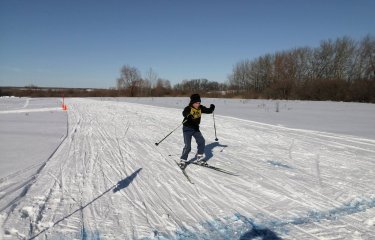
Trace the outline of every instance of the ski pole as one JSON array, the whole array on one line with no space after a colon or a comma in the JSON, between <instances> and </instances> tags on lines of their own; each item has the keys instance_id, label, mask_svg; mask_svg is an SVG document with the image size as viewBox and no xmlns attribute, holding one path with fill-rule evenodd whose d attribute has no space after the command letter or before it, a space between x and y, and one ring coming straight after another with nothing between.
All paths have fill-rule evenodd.
<instances>
[{"instance_id":1,"label":"ski pole","mask_svg":"<svg viewBox=\"0 0 375 240\"><path fill-rule=\"evenodd\" d=\"M187 121L187 119L185 120L172 131L162 139L158 142L154 144L157 146L163 141L170 135L175 131L183 124Z\"/></svg>"},{"instance_id":2,"label":"ski pole","mask_svg":"<svg viewBox=\"0 0 375 240\"><path fill-rule=\"evenodd\" d=\"M212 112L213 116L214 125L215 135L215 141L219 141L218 140L216 133L216 126L215 121L214 112Z\"/></svg>"}]
</instances>

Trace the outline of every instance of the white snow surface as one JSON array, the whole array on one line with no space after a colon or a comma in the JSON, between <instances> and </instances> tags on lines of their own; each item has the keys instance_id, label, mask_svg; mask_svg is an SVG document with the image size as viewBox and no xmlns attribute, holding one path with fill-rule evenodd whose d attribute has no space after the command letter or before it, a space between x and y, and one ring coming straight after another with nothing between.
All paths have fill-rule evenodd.
<instances>
[{"instance_id":1,"label":"white snow surface","mask_svg":"<svg viewBox=\"0 0 375 240\"><path fill-rule=\"evenodd\" d=\"M59 134L66 134L63 138L55 136L55 149L48 147L51 156L41 157L42 166L17 187L22 190L15 198L6 197L15 193L12 187L17 180L17 174L9 174L0 181L0 239L374 239L375 197L375 141L371 134L373 128L361 129L367 126L373 126L374 104L324 103L324 109L317 107L323 103L300 102L279 102L279 113L274 110L275 101L265 101L257 108L238 108L239 113L226 116L220 108L232 100L204 99L203 104L207 106L212 102L216 104L215 124L219 141L215 141L213 115L202 115L201 130L206 140L205 154L209 164L235 172L237 177L194 165L189 165L186 170L194 184L189 183L175 163L179 158L183 145L182 130L178 127L182 119L181 112L187 98L171 100L181 102L181 106L173 107L174 101L167 108L127 102L127 99L67 99L68 111L36 112L29 114L50 114L45 119L54 119L56 113L67 114L68 130L64 132L64 123L58 122ZM301 124L289 115L307 114L311 117L316 114L310 123L320 123L325 116L330 119L327 125L318 127L305 122ZM347 112L355 113L357 121L348 123L347 127L357 126L359 130L344 131L343 124L332 128L334 121L340 122L342 116L351 116ZM0 121L6 117L16 120L24 117L25 113L8 113L0 114ZM1 107L0 112L28 108L24 99L15 107ZM257 117L266 116L267 120L262 122L245 119L240 114L253 114ZM158 146L154 145L171 131L178 129ZM1 145L16 148L5 138L0 138ZM6 127L14 123L8 119L0 129L2 135ZM41 130L47 124L43 122L32 127ZM26 158L13 160L29 166ZM311 106L316 107L313 113L303 110ZM1 155L1 168L7 158ZM40 106L41 109L57 106ZM226 106L235 109L237 105ZM299 111L295 106L303 106ZM195 149L189 157L194 157Z\"/></svg>"}]
</instances>

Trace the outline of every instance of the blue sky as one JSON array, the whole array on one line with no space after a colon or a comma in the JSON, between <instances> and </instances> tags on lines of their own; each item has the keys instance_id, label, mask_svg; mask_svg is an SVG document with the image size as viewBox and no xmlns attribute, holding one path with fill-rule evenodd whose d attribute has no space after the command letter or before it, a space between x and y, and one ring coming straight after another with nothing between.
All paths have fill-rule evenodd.
<instances>
[{"instance_id":1,"label":"blue sky","mask_svg":"<svg viewBox=\"0 0 375 240\"><path fill-rule=\"evenodd\" d=\"M375 1L371 0L247 0L191 0L187 1L171 0L109 0L105 1L93 0L0 0L0 86L24 86L32 84L47 87L87 87L104 88L115 87L122 65L129 65L138 68L144 77L150 68L161 78L170 80L173 85L185 79L206 78L211 81L225 82L235 63L245 59L253 59L262 55L304 46L317 47L321 41L346 36L358 41L368 34L375 35Z\"/></svg>"}]
</instances>

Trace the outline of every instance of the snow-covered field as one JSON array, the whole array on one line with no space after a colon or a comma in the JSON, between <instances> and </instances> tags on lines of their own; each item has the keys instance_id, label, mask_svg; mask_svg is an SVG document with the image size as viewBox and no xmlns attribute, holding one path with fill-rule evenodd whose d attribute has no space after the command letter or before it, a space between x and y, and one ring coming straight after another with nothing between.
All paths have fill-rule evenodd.
<instances>
[{"instance_id":1,"label":"snow-covered field","mask_svg":"<svg viewBox=\"0 0 375 240\"><path fill-rule=\"evenodd\" d=\"M217 106L215 114L218 142L215 141L212 115L203 115L201 130L206 139L206 155L209 164L235 172L238 176L229 175L194 165L189 165L186 170L194 184L189 183L173 160L179 158L183 146L182 131L178 129L156 148L155 143L179 125L182 119L181 111L187 102L188 98L152 99L132 99L144 104L128 103L129 99L67 99L68 112L60 111L58 99L0 99L1 168L0 189L0 239L375 239L375 136L374 132L375 104L285 101L203 99L203 104L208 105L212 102ZM45 149L50 154L43 154L32 146L47 142ZM33 102L46 101L52 103L31 108ZM10 162L15 162L14 168L6 166ZM39 156L29 155L31 151L37 152Z\"/></svg>"}]
</instances>

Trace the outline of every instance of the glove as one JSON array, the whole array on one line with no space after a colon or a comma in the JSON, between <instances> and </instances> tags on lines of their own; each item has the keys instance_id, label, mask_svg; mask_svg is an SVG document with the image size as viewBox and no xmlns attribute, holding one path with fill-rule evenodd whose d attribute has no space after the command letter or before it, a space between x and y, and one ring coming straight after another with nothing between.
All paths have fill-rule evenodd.
<instances>
[{"instance_id":1,"label":"glove","mask_svg":"<svg viewBox=\"0 0 375 240\"><path fill-rule=\"evenodd\" d=\"M210 109L214 110L215 109L215 105L213 104L211 104L210 107Z\"/></svg>"}]
</instances>

